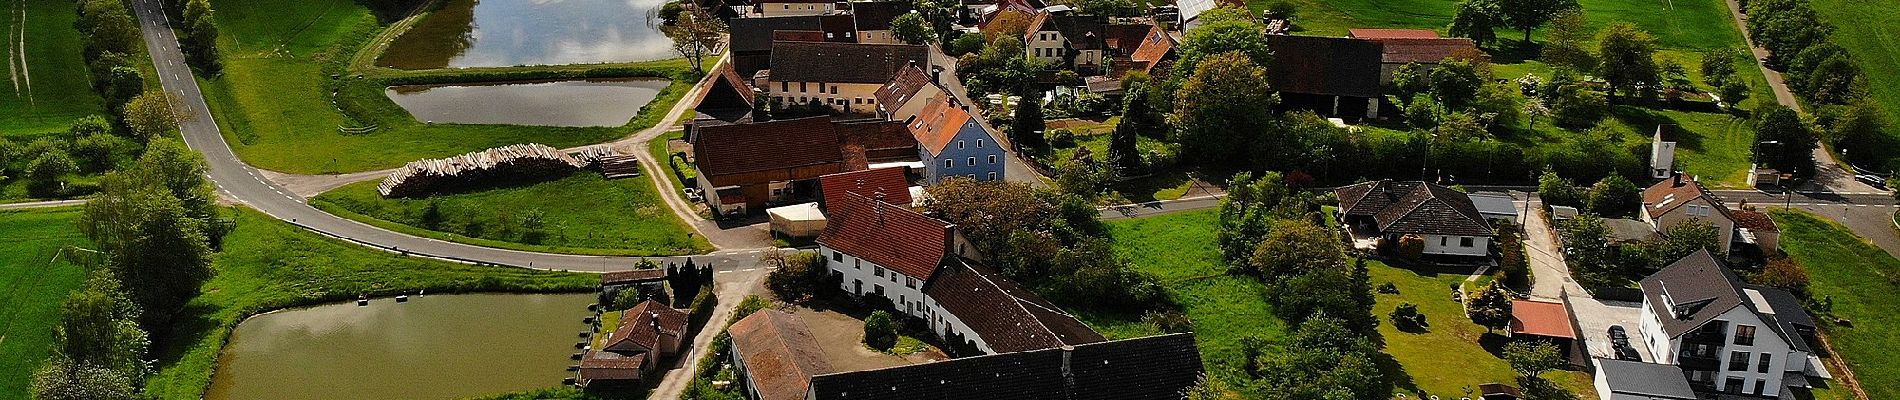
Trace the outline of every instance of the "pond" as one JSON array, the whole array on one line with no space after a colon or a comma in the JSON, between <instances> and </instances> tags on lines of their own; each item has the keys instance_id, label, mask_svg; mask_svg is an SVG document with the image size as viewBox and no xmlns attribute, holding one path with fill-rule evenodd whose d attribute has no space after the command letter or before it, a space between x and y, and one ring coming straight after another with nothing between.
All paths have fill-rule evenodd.
<instances>
[{"instance_id":1,"label":"pond","mask_svg":"<svg viewBox=\"0 0 1900 400\"><path fill-rule=\"evenodd\" d=\"M670 82L663 79L626 79L463 85L427 85L393 86L386 89L386 94L401 107L407 110L419 121L438 123L616 127L626 124Z\"/></svg>"},{"instance_id":2,"label":"pond","mask_svg":"<svg viewBox=\"0 0 1900 400\"><path fill-rule=\"evenodd\" d=\"M471 294L418 296L400 305L392 299L375 299L366 308L349 303L290 309L259 315L244 321L236 328L221 356L207 399L337 399L354 398L453 399L557 386L573 373L564 371L580 332L588 328L581 319L589 314L585 307L597 299L591 294Z\"/></svg>"},{"instance_id":3,"label":"pond","mask_svg":"<svg viewBox=\"0 0 1900 400\"><path fill-rule=\"evenodd\" d=\"M670 40L649 22L665 0L448 0L441 8L423 19L391 43L378 61L379 65L403 69L416 69L576 64L647 61L675 57Z\"/></svg>"}]
</instances>

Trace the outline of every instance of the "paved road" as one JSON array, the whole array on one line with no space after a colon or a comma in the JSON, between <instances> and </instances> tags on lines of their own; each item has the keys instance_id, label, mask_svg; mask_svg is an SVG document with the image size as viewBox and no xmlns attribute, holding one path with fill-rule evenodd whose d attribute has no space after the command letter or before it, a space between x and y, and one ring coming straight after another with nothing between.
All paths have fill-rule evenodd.
<instances>
[{"instance_id":1,"label":"paved road","mask_svg":"<svg viewBox=\"0 0 1900 400\"><path fill-rule=\"evenodd\" d=\"M1809 211L1842 224L1859 236L1866 239L1892 255L1900 258L1900 232L1896 232L1892 218L1896 210L1900 210L1900 204L1890 195L1880 192L1839 193L1829 192L1798 192L1787 194L1758 191L1715 191L1717 195L1733 206L1744 200L1761 209L1788 207Z\"/></svg>"},{"instance_id":2,"label":"paved road","mask_svg":"<svg viewBox=\"0 0 1900 400\"><path fill-rule=\"evenodd\" d=\"M71 200L57 200L0 204L0 210L15 210L74 206L84 204L86 200L82 199L73 199Z\"/></svg>"},{"instance_id":3,"label":"paved road","mask_svg":"<svg viewBox=\"0 0 1900 400\"><path fill-rule=\"evenodd\" d=\"M401 234L331 215L306 204L305 199L265 179L263 173L239 160L229 146L209 112L199 88L178 47L178 41L165 18L158 0L134 0L133 5L141 26L144 39L163 87L186 117L179 125L186 144L204 155L209 165L209 175L221 195L282 220L331 236L386 250L459 261L533 268L584 271L624 270L632 267L639 258L568 255L526 252L467 245ZM753 265L757 258L757 250L719 252L695 258L698 263L712 262L716 265Z\"/></svg>"},{"instance_id":4,"label":"paved road","mask_svg":"<svg viewBox=\"0 0 1900 400\"><path fill-rule=\"evenodd\" d=\"M1756 59L1758 67L1768 83L1778 103L1799 112L1804 109L1796 97L1788 87L1782 74L1767 67L1766 61L1770 54L1767 50L1756 44L1751 38L1747 38L1746 17L1738 0L1725 0L1726 4L1730 10L1733 21L1750 45L1751 56ZM1853 179L1852 175L1836 161L1832 153L1827 150L1825 146L1819 146L1813 151L1818 170L1813 180L1809 184L1821 189L1846 192L1859 192L1875 190L1870 186Z\"/></svg>"}]
</instances>

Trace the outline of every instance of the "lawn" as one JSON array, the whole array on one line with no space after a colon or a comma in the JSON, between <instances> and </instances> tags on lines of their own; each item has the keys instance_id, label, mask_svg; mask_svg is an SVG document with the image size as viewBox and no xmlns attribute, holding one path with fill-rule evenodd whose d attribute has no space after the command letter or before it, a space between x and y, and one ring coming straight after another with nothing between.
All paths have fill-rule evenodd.
<instances>
[{"instance_id":1,"label":"lawn","mask_svg":"<svg viewBox=\"0 0 1900 400\"><path fill-rule=\"evenodd\" d=\"M541 127L498 125L427 124L417 121L383 94L384 86L398 82L407 84L548 78L564 73L575 75L624 75L674 77L688 65L684 61L671 60L606 67L588 71L559 67L441 71L345 71L353 54L382 28L367 10L352 0L216 0L221 48L227 68L223 76L201 80L214 114L237 153L249 163L266 169L303 174L340 173L395 167L415 159L443 157L502 145L533 142L560 148L604 142L654 124L687 90L693 82L678 79L626 126L609 128ZM374 127L369 133L345 133L343 127L353 131Z\"/></svg>"},{"instance_id":2,"label":"lawn","mask_svg":"<svg viewBox=\"0 0 1900 400\"><path fill-rule=\"evenodd\" d=\"M78 230L79 208L65 208L0 212L0 399L27 399L31 375L49 355L53 344L53 326L58 323L60 305L71 291L81 286L85 278L85 269L71 263L63 256L55 257L64 246L86 246L89 241Z\"/></svg>"},{"instance_id":3,"label":"lawn","mask_svg":"<svg viewBox=\"0 0 1900 400\"><path fill-rule=\"evenodd\" d=\"M693 182L697 175L697 169L692 163L682 158L677 159L673 157L675 153L670 150L669 143L674 140L684 140L684 131L674 131L654 138L648 142L648 150L654 159L667 167L665 172L669 174L669 181L674 190L683 194L686 187L686 182Z\"/></svg>"},{"instance_id":4,"label":"lawn","mask_svg":"<svg viewBox=\"0 0 1900 400\"><path fill-rule=\"evenodd\" d=\"M1076 153L1086 148L1095 160L1107 160L1110 135L1120 117L1112 117L1105 123L1096 124L1080 123L1060 124L1077 120L1051 121L1051 127L1068 124L1075 135L1074 143L1052 144L1050 152L1035 157L1037 162L1058 169L1068 164ZM1161 170L1149 175L1110 184L1110 188L1130 202L1145 202L1159 200L1173 200L1185 196L1193 187L1193 178L1184 166ZM1167 153L1172 151L1165 142L1143 136L1137 138L1138 149L1144 153Z\"/></svg>"},{"instance_id":5,"label":"lawn","mask_svg":"<svg viewBox=\"0 0 1900 400\"><path fill-rule=\"evenodd\" d=\"M1208 369L1240 368L1244 362L1239 341L1245 336L1257 336L1276 342L1285 336L1288 328L1265 301L1263 285L1254 279L1227 275L1226 268L1216 245L1216 211L1201 210L1134 219L1107 221L1116 252L1131 259L1139 270L1156 275L1192 321L1203 360ZM1111 339L1148 336L1158 333L1153 326L1134 321L1139 317L1083 314L1084 321Z\"/></svg>"},{"instance_id":6,"label":"lawn","mask_svg":"<svg viewBox=\"0 0 1900 400\"><path fill-rule=\"evenodd\" d=\"M1385 351L1400 365L1397 391L1409 393L1416 399L1436 395L1442 398L1458 398L1481 383L1501 382L1514 385L1515 373L1500 356L1503 346L1510 339L1472 323L1463 313L1463 306L1451 297L1451 285L1463 282L1470 274L1470 269L1397 268L1372 260L1368 265L1373 286L1391 283L1400 290L1398 294L1378 294L1374 314L1382 319L1379 330L1386 343ZM1401 331L1386 317L1402 303L1414 303L1427 318L1428 327L1417 333ZM1548 372L1545 377L1575 392L1582 398L1596 398L1590 375L1580 371Z\"/></svg>"},{"instance_id":7,"label":"lawn","mask_svg":"<svg viewBox=\"0 0 1900 400\"><path fill-rule=\"evenodd\" d=\"M1832 41L1848 50L1869 80L1872 98L1885 109L1888 122L1900 121L1900 39L1895 36L1894 27L1900 27L1900 14L1893 11L1900 6L1900 0L1815 0L1811 3L1822 19L1833 24L1837 29L1831 37ZM1891 125L1888 130L1890 135L1900 136L1900 132Z\"/></svg>"},{"instance_id":8,"label":"lawn","mask_svg":"<svg viewBox=\"0 0 1900 400\"><path fill-rule=\"evenodd\" d=\"M8 77L0 82L0 136L7 136L62 131L74 120L87 115L104 113L103 102L91 89L82 54L80 33L73 27L78 14L72 0L15 0L0 6L6 13L6 18L0 18L0 29L7 33L0 47L8 58L6 62Z\"/></svg>"},{"instance_id":9,"label":"lawn","mask_svg":"<svg viewBox=\"0 0 1900 400\"><path fill-rule=\"evenodd\" d=\"M215 277L204 286L204 293L188 303L169 333L154 336L153 356L157 359L155 375L146 382L146 393L153 399L200 399L211 379L218 354L231 330L245 317L278 308L346 300L360 294L381 295L422 290L432 293L491 292L579 292L598 288L598 275L539 271L506 267L486 267L402 256L371 249L304 230L249 209L226 210L236 217L236 229L225 239L224 248L214 259Z\"/></svg>"},{"instance_id":10,"label":"lawn","mask_svg":"<svg viewBox=\"0 0 1900 400\"><path fill-rule=\"evenodd\" d=\"M1805 266L1811 279L1809 291L1817 299L1832 299L1832 317L1851 320L1851 326L1833 323L1828 316L1817 316L1821 329L1831 342L1836 353L1853 371L1870 399L1900 398L1900 355L1893 351L1894 344L1900 343L1900 302L1892 294L1900 291L1900 261L1836 223L1805 212L1777 210L1770 213L1782 230L1781 248Z\"/></svg>"},{"instance_id":11,"label":"lawn","mask_svg":"<svg viewBox=\"0 0 1900 400\"><path fill-rule=\"evenodd\" d=\"M595 172L581 171L561 179L519 186L484 189L421 199L384 199L377 191L378 181L360 182L335 189L311 199L310 204L337 215L400 232L456 242L528 251L599 255L628 255L645 256L699 254L713 250L705 239L691 234L694 230L674 215L645 176L608 181ZM523 219L541 212L544 227L538 235L524 228ZM439 213L432 222L426 211L433 204Z\"/></svg>"}]
</instances>

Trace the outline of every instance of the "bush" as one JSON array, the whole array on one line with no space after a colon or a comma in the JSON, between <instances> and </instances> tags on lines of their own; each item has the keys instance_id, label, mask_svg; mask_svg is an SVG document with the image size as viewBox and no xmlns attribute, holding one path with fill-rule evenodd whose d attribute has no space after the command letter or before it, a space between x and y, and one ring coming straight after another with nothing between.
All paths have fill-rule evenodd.
<instances>
[{"instance_id":1,"label":"bush","mask_svg":"<svg viewBox=\"0 0 1900 400\"><path fill-rule=\"evenodd\" d=\"M1160 331L1170 333L1178 333L1189 332L1193 330L1192 321L1183 313L1173 310L1166 310L1164 311L1151 311L1143 315L1141 322L1154 326Z\"/></svg>"},{"instance_id":2,"label":"bush","mask_svg":"<svg viewBox=\"0 0 1900 400\"><path fill-rule=\"evenodd\" d=\"M1049 138L1050 142L1055 146L1064 147L1071 147L1075 146L1076 140L1074 132L1065 128L1061 128L1050 131Z\"/></svg>"},{"instance_id":3,"label":"bush","mask_svg":"<svg viewBox=\"0 0 1900 400\"><path fill-rule=\"evenodd\" d=\"M889 351L895 344L897 340L897 325L893 316L887 312L880 310L871 313L864 321L864 333L863 344L880 351Z\"/></svg>"},{"instance_id":4,"label":"bush","mask_svg":"<svg viewBox=\"0 0 1900 400\"><path fill-rule=\"evenodd\" d=\"M775 269L767 276L767 287L779 298L788 301L798 301L821 296L821 290L828 286L823 283L828 275L824 258L816 252L798 252L788 255L775 254L768 256L765 262Z\"/></svg>"},{"instance_id":5,"label":"bush","mask_svg":"<svg viewBox=\"0 0 1900 400\"><path fill-rule=\"evenodd\" d=\"M1391 294L1395 295L1400 294L1400 290L1396 287L1394 283L1390 282L1387 282L1380 285L1377 289L1379 293L1384 294Z\"/></svg>"},{"instance_id":6,"label":"bush","mask_svg":"<svg viewBox=\"0 0 1900 400\"><path fill-rule=\"evenodd\" d=\"M1422 257L1425 245L1423 237L1416 235L1408 235L1400 236L1397 245L1397 252L1399 257L1407 260L1416 261Z\"/></svg>"},{"instance_id":7,"label":"bush","mask_svg":"<svg viewBox=\"0 0 1900 400\"><path fill-rule=\"evenodd\" d=\"M1394 325L1402 330L1414 330L1428 326L1425 315L1419 312L1416 305L1412 303L1407 302L1399 305L1389 316Z\"/></svg>"},{"instance_id":8,"label":"bush","mask_svg":"<svg viewBox=\"0 0 1900 400\"><path fill-rule=\"evenodd\" d=\"M33 195L39 197L51 197L56 196L62 191L67 175L78 171L78 165L63 151L55 149L41 154L30 163L26 170L26 176L29 182L28 191Z\"/></svg>"},{"instance_id":9,"label":"bush","mask_svg":"<svg viewBox=\"0 0 1900 400\"><path fill-rule=\"evenodd\" d=\"M1557 125L1573 129L1584 129L1593 126L1609 114L1610 106L1606 95L1602 92L1577 86L1560 88L1551 109Z\"/></svg>"}]
</instances>

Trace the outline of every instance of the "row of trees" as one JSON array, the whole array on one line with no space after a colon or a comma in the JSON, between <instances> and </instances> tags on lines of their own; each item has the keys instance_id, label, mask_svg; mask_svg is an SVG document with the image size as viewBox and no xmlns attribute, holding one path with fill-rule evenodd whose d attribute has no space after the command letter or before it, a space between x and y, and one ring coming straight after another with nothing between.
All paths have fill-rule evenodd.
<instances>
[{"instance_id":1,"label":"row of trees","mask_svg":"<svg viewBox=\"0 0 1900 400\"><path fill-rule=\"evenodd\" d=\"M1845 48L1833 42L1830 37L1836 27L1824 21L1806 0L1750 0L1743 3L1749 18L1747 29L1749 36L1770 53L1767 64L1782 71L1789 89L1814 105L1815 133L1839 149L1852 162L1889 171L1900 169L1900 160L1891 159L1892 150L1900 147L1900 143L1885 132L1890 124L1880 106L1869 96L1870 84L1866 75ZM1787 149L1791 153L1798 149Z\"/></svg>"},{"instance_id":2,"label":"row of trees","mask_svg":"<svg viewBox=\"0 0 1900 400\"><path fill-rule=\"evenodd\" d=\"M99 247L99 257L84 288L70 295L62 307L61 323L56 329L57 345L47 364L35 373L32 388L35 399L134 399L150 367L145 357L150 344L148 332L163 332L187 301L198 294L201 286L212 276L211 257L217 242L232 228L231 221L218 216L202 157L174 141L160 138L149 145L134 167L105 175L101 193L86 204L80 227Z\"/></svg>"},{"instance_id":3,"label":"row of trees","mask_svg":"<svg viewBox=\"0 0 1900 400\"><path fill-rule=\"evenodd\" d=\"M1721 254L1719 243L1721 239L1715 226L1701 221L1692 221L1678 224L1651 238L1631 243L1619 243L1601 217L1584 213L1560 224L1560 234L1563 239L1565 260L1577 282L1587 288L1622 287L1644 274L1651 273L1702 249Z\"/></svg>"},{"instance_id":4,"label":"row of trees","mask_svg":"<svg viewBox=\"0 0 1900 400\"><path fill-rule=\"evenodd\" d=\"M1549 23L1561 13L1581 8L1576 0L1465 0L1459 3L1452 22L1448 28L1450 35L1470 38L1480 45L1487 45L1497 41L1495 30L1499 28L1509 28L1522 31L1524 35L1523 44L1528 45L1531 41L1532 31Z\"/></svg>"},{"instance_id":5,"label":"row of trees","mask_svg":"<svg viewBox=\"0 0 1900 400\"><path fill-rule=\"evenodd\" d=\"M1035 189L1021 183L995 181L983 182L967 179L952 179L926 189L933 200L920 210L928 215L956 225L989 265L1013 280L1066 304L1084 304L1113 310L1140 311L1159 308L1170 302L1155 277L1135 270L1129 261L1116 254L1105 235L1105 229L1098 220L1099 212L1090 201L1077 194Z\"/></svg>"}]
</instances>

